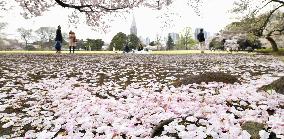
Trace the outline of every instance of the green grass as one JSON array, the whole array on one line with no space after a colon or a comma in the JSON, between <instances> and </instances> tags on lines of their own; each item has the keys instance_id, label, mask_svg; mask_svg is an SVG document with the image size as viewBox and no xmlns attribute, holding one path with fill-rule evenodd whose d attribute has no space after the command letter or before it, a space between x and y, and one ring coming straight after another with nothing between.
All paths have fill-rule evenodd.
<instances>
[{"instance_id":1,"label":"green grass","mask_svg":"<svg viewBox=\"0 0 284 139\"><path fill-rule=\"evenodd\" d=\"M172 50L170 51L151 51L148 53L153 54L200 54L201 52L201 50ZM0 54L6 53L7 54L16 53L20 53L37 54L55 54L55 51L31 51L21 50L18 50L14 51L0 51ZM112 51L75 51L76 54L109 54L122 53L122 51L118 51L114 52ZM215 51L205 50L204 53L207 54L230 54L231 52L223 51ZM237 52L233 52L231 53L234 54L240 54L238 53L249 54L247 53L249 52L244 51L241 51ZM65 50L60 53L67 54L70 52ZM265 51L267 53L270 51L268 50L262 50L260 51ZM254 53L249 53L250 54L256 54ZM284 57L281 58L284 59ZM284 53L284 48L283 51Z\"/></svg>"},{"instance_id":2,"label":"green grass","mask_svg":"<svg viewBox=\"0 0 284 139\"><path fill-rule=\"evenodd\" d=\"M269 49L260 49L255 51L258 53L259 53L271 55L278 57L280 60L284 62L284 48L279 48L279 51L277 52L273 52L271 48L267 48Z\"/></svg>"},{"instance_id":3,"label":"green grass","mask_svg":"<svg viewBox=\"0 0 284 139\"><path fill-rule=\"evenodd\" d=\"M284 56L279 56L280 60L284 62Z\"/></svg>"},{"instance_id":4,"label":"green grass","mask_svg":"<svg viewBox=\"0 0 284 139\"><path fill-rule=\"evenodd\" d=\"M55 51L30 51L21 50L17 51L0 51L0 55L1 54L7 53L6 54L18 53L22 54L20 53L29 54L54 54L57 52ZM113 54L116 52L110 51L75 51L75 53L84 54ZM63 51L60 53L67 54L70 52L68 51ZM123 52L119 52L119 51L116 53L121 53Z\"/></svg>"},{"instance_id":5,"label":"green grass","mask_svg":"<svg viewBox=\"0 0 284 139\"><path fill-rule=\"evenodd\" d=\"M170 51L151 51L150 54L196 54L201 53L201 50L174 50ZM223 51L215 51L205 50L204 53L207 54L205 53L216 54L227 54L231 52ZM248 53L246 52L233 52L233 54L238 53Z\"/></svg>"},{"instance_id":6,"label":"green grass","mask_svg":"<svg viewBox=\"0 0 284 139\"><path fill-rule=\"evenodd\" d=\"M258 139L260 138L259 133L259 131L263 130L265 126L264 124L251 121L248 121L246 122L241 126L243 130L245 130L252 136L249 138L254 139Z\"/></svg>"},{"instance_id":7,"label":"green grass","mask_svg":"<svg viewBox=\"0 0 284 139\"><path fill-rule=\"evenodd\" d=\"M279 51L277 52L273 52L271 48L266 48L268 49L260 49L256 50L257 53L270 54L277 56L284 56L284 48L279 48Z\"/></svg>"},{"instance_id":8,"label":"green grass","mask_svg":"<svg viewBox=\"0 0 284 139\"><path fill-rule=\"evenodd\" d=\"M284 94L284 76L282 77L277 80L276 80L270 84L266 85L265 85L259 89L267 91L271 90L275 90L277 93Z\"/></svg>"}]
</instances>

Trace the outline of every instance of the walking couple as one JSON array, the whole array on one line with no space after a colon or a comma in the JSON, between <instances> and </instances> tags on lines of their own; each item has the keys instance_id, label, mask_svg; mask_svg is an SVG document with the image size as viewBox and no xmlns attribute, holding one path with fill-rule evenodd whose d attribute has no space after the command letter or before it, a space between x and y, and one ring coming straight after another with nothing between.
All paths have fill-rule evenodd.
<instances>
[{"instance_id":1,"label":"walking couple","mask_svg":"<svg viewBox=\"0 0 284 139\"><path fill-rule=\"evenodd\" d=\"M55 45L56 53L61 53L61 50L63 39L61 31L61 26L59 25L56 31ZM73 49L73 53L74 53L76 45L77 40L74 32L72 31L70 31L69 34L69 49L70 53L71 53Z\"/></svg>"}]
</instances>

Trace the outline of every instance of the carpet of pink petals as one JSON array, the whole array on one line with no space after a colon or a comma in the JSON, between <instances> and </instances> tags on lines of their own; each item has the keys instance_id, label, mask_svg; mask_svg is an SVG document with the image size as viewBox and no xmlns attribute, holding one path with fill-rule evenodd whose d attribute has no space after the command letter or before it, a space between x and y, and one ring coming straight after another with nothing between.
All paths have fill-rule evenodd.
<instances>
[{"instance_id":1,"label":"carpet of pink petals","mask_svg":"<svg viewBox=\"0 0 284 139\"><path fill-rule=\"evenodd\" d=\"M247 121L253 121L265 124L268 130L262 130L258 133L262 139L268 138L270 132L274 132L278 138L284 138L284 95L276 93L274 90L264 91L258 89L262 86L268 84L284 75L284 63L271 56L249 55L227 55L207 54L185 55L120 55L86 55L80 54L74 55L4 54L0 54L0 133L0 138L75 138L96 139L145 138L150 138L154 128L163 120L175 118L170 124L164 126L164 129L160 136L154 138L170 139L169 134L177 134L180 138L189 139L203 139L209 136L218 139L249 139L251 135L246 130L242 130L241 125ZM237 76L242 83L227 84L220 82L182 85L178 88L172 85L173 81L187 75L197 75L204 72L222 72ZM185 125L179 124L184 119L197 124L189 124ZM273 114L268 114L268 110L276 110ZM235 106L227 104L231 101Z\"/></svg>"}]
</instances>

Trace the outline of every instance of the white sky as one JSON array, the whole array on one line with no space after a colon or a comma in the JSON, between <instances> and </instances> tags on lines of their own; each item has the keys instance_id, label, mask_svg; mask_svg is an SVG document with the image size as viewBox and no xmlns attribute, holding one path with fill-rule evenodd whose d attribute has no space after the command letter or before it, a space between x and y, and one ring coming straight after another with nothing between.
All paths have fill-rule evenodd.
<instances>
[{"instance_id":1,"label":"white sky","mask_svg":"<svg viewBox=\"0 0 284 139\"><path fill-rule=\"evenodd\" d=\"M148 37L152 40L155 40L156 34L160 34L161 36L165 37L167 33L172 32L180 33L185 27L191 27L193 32L196 27L201 27L210 32L210 34L216 33L228 24L233 21L233 15L228 12L232 9L233 1L235 0L209 0L200 7L201 12L201 16L197 16L194 12L192 8L185 4L184 0L177 0L177 3L175 3L170 7L173 12L178 13L178 16L171 16L172 21L171 24L174 25L167 28L161 28L166 24L163 24L164 21L168 21L168 18L160 19L156 17L161 15L161 11L153 11L149 9L144 8L136 9L132 12L135 16L137 27L138 37L141 36L144 38ZM123 32L129 35L132 18L132 13L128 14L125 14L125 19L118 19L111 23L110 22L111 27L107 33L93 31L91 28L84 24L79 24L76 29L73 25L68 24L68 13L72 12L72 10L65 9L61 7L55 7L55 8L44 14L44 16L33 18L26 21L19 13L17 8L4 14L2 18L0 18L0 22L7 22L8 24L7 28L3 32L9 35L7 37L20 37L16 30L18 28L23 27L27 29L31 29L35 30L43 26L47 26L56 27L60 24L62 28L62 32L69 32L70 29L76 32L77 38L82 39L90 38L95 39L100 38L109 43L115 34L119 32Z\"/></svg>"}]
</instances>

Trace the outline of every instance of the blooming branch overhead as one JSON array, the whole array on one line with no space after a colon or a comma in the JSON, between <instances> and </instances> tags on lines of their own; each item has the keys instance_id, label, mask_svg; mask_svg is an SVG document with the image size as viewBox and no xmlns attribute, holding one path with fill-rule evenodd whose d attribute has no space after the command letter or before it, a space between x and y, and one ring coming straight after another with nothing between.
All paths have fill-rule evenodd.
<instances>
[{"instance_id":1,"label":"blooming branch overhead","mask_svg":"<svg viewBox=\"0 0 284 139\"><path fill-rule=\"evenodd\" d=\"M46 11L51 10L52 7L57 6L74 10L70 18L79 18L82 14L86 19L86 23L90 26L96 26L94 27L103 26L107 26L105 19L106 16L112 15L116 16L120 16L124 13L126 13L135 8L145 7L156 10L161 10L178 0L15 0L23 9L22 15L26 18L30 18L36 16L40 16ZM185 4L187 4L194 8L195 3L199 3L199 0L185 0ZM5 4L0 1L0 6Z\"/></svg>"}]
</instances>

